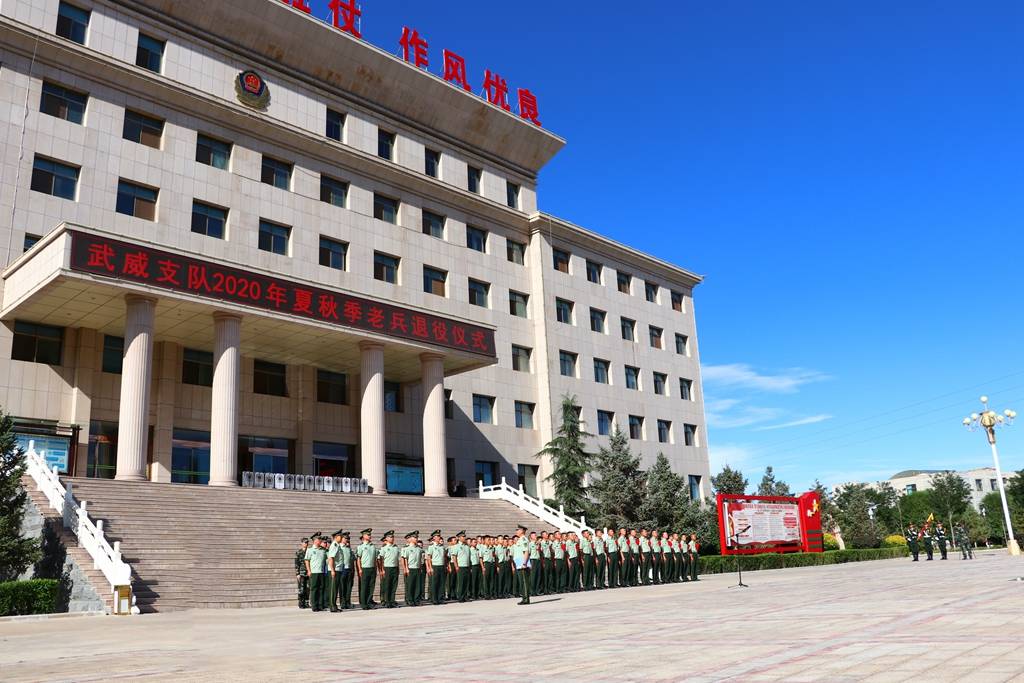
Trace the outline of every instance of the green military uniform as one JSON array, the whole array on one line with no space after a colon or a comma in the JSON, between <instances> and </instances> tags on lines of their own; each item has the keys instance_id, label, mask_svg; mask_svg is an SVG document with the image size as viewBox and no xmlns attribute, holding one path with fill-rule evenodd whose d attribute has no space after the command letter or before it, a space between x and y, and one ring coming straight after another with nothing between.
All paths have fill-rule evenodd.
<instances>
[{"instance_id":1,"label":"green military uniform","mask_svg":"<svg viewBox=\"0 0 1024 683\"><path fill-rule=\"evenodd\" d=\"M469 600L475 600L482 597L481 593L483 580L482 575L481 555L479 545L468 545L470 557L469 592Z\"/></svg>"},{"instance_id":2,"label":"green military uniform","mask_svg":"<svg viewBox=\"0 0 1024 683\"><path fill-rule=\"evenodd\" d=\"M370 541L366 538L355 551L359 577L359 603L361 608L365 610L371 609L374 603L373 598L377 575L377 564L378 548ZM361 532L365 535L372 534L372 528Z\"/></svg>"},{"instance_id":3,"label":"green military uniform","mask_svg":"<svg viewBox=\"0 0 1024 683\"><path fill-rule=\"evenodd\" d=\"M919 535L915 526L912 524L907 527L905 534L905 538L907 542L909 551L912 556L912 561L919 561Z\"/></svg>"},{"instance_id":4,"label":"green military uniform","mask_svg":"<svg viewBox=\"0 0 1024 683\"><path fill-rule=\"evenodd\" d=\"M954 529L954 541L959 548L962 554L962 559L973 559L973 551L970 544L969 536L965 528L962 524L958 524Z\"/></svg>"},{"instance_id":5,"label":"green military uniform","mask_svg":"<svg viewBox=\"0 0 1024 683\"><path fill-rule=\"evenodd\" d=\"M343 536L343 542L339 549L336 559L336 565L340 564L341 570L340 594L341 602L341 609L352 609L352 603L351 597L355 572L354 561L354 553L348 542L350 538L350 534L346 533Z\"/></svg>"},{"instance_id":6,"label":"green military uniform","mask_svg":"<svg viewBox=\"0 0 1024 683\"><path fill-rule=\"evenodd\" d=\"M326 608L326 588L323 573L326 561L326 552L322 546L311 546L307 551L305 558L309 563L310 604L313 612L319 612Z\"/></svg>"},{"instance_id":7,"label":"green military uniform","mask_svg":"<svg viewBox=\"0 0 1024 683\"><path fill-rule=\"evenodd\" d=\"M618 544L614 532L609 532L605 538L605 542L607 569L607 584L608 588L616 588L618 585L619 562L620 558Z\"/></svg>"},{"instance_id":8,"label":"green military uniform","mask_svg":"<svg viewBox=\"0 0 1024 683\"><path fill-rule=\"evenodd\" d=\"M650 582L651 556L651 546L649 537L641 536L639 540L640 558L640 583L647 586Z\"/></svg>"},{"instance_id":9,"label":"green military uniform","mask_svg":"<svg viewBox=\"0 0 1024 683\"><path fill-rule=\"evenodd\" d=\"M567 592L577 592L580 587L580 568L579 547L577 542L571 538L566 540L566 548L568 576Z\"/></svg>"},{"instance_id":10,"label":"green military uniform","mask_svg":"<svg viewBox=\"0 0 1024 683\"><path fill-rule=\"evenodd\" d=\"M444 604L444 589L446 577L446 551L443 542L439 541L440 531L436 531L430 544L426 550L426 556L430 569L430 598L432 603L436 605Z\"/></svg>"},{"instance_id":11,"label":"green military uniform","mask_svg":"<svg viewBox=\"0 0 1024 683\"><path fill-rule=\"evenodd\" d=\"M555 578L554 591L558 593L564 593L566 590L566 561L565 557L566 553L565 548L561 539L555 539L552 543L552 550Z\"/></svg>"},{"instance_id":12,"label":"green military uniform","mask_svg":"<svg viewBox=\"0 0 1024 683\"><path fill-rule=\"evenodd\" d=\"M580 551L582 563L583 588L584 592L592 589L593 585L594 561L593 544L588 532L584 532L580 541Z\"/></svg>"},{"instance_id":13,"label":"green military uniform","mask_svg":"<svg viewBox=\"0 0 1024 683\"><path fill-rule=\"evenodd\" d=\"M651 567L652 583L656 585L662 583L662 544L656 531L652 536L651 541Z\"/></svg>"},{"instance_id":14,"label":"green military uniform","mask_svg":"<svg viewBox=\"0 0 1024 683\"><path fill-rule=\"evenodd\" d=\"M934 534L935 536L935 540L938 546L941 558L941 560L947 560L947 538L945 530L941 524L937 524Z\"/></svg>"},{"instance_id":15,"label":"green military uniform","mask_svg":"<svg viewBox=\"0 0 1024 683\"><path fill-rule=\"evenodd\" d=\"M390 531L384 535L384 539L390 539L391 543L385 542L378 551L378 559L380 564L381 578L381 585L380 592L382 605L386 608L394 608L398 606L395 600L397 590L399 571L399 560L402 552L393 542L394 531Z\"/></svg>"},{"instance_id":16,"label":"green military uniform","mask_svg":"<svg viewBox=\"0 0 1024 683\"><path fill-rule=\"evenodd\" d=\"M495 577L497 585L496 590L496 598L508 598L511 594L511 579L513 572L509 565L509 549L503 543L496 545L494 549L495 555Z\"/></svg>"},{"instance_id":17,"label":"green military uniform","mask_svg":"<svg viewBox=\"0 0 1024 683\"><path fill-rule=\"evenodd\" d=\"M294 564L297 586L298 608L305 609L309 607L308 598L308 592L309 588L308 575L305 564L306 554L308 547L308 543L307 539L303 539L303 545L307 546L296 551L294 560Z\"/></svg>"},{"instance_id":18,"label":"green military uniform","mask_svg":"<svg viewBox=\"0 0 1024 683\"><path fill-rule=\"evenodd\" d=\"M696 539L692 538L688 543L688 547L690 555L690 577L691 581L698 581L699 567L699 544Z\"/></svg>"},{"instance_id":19,"label":"green military uniform","mask_svg":"<svg viewBox=\"0 0 1024 683\"><path fill-rule=\"evenodd\" d=\"M639 585L640 581L640 572L641 568L639 539L635 536L631 536L629 541L630 543L630 585L633 586Z\"/></svg>"},{"instance_id":20,"label":"green military uniform","mask_svg":"<svg viewBox=\"0 0 1024 683\"><path fill-rule=\"evenodd\" d=\"M541 548L541 558L543 570L542 583L545 594L552 594L556 591L555 584L554 553L553 552L554 541L551 537L542 541Z\"/></svg>"},{"instance_id":21,"label":"green military uniform","mask_svg":"<svg viewBox=\"0 0 1024 683\"><path fill-rule=\"evenodd\" d=\"M483 563L483 586L482 584L483 597L488 600L493 600L496 596L495 559L496 559L495 548L493 545L485 542L485 545L481 549L481 559Z\"/></svg>"},{"instance_id":22,"label":"green military uniform","mask_svg":"<svg viewBox=\"0 0 1024 683\"><path fill-rule=\"evenodd\" d=\"M524 531L524 535L517 538L512 549L513 556L512 557L518 578L519 592L521 599L519 604L530 604L530 566L532 550L532 544L525 534L525 527L518 527Z\"/></svg>"},{"instance_id":23,"label":"green military uniform","mask_svg":"<svg viewBox=\"0 0 1024 683\"><path fill-rule=\"evenodd\" d=\"M540 540L529 539L530 567L529 571L531 583L531 595L538 595L541 590L541 586L540 582L543 571L540 558L541 554Z\"/></svg>"},{"instance_id":24,"label":"green military uniform","mask_svg":"<svg viewBox=\"0 0 1024 683\"><path fill-rule=\"evenodd\" d=\"M592 540L594 555L594 589L603 589L605 585L606 559L606 545L603 536L598 536L594 535Z\"/></svg>"},{"instance_id":25,"label":"green military uniform","mask_svg":"<svg viewBox=\"0 0 1024 683\"><path fill-rule=\"evenodd\" d=\"M423 579L423 571L422 566L424 558L424 550L417 545L418 531L406 535L406 540L414 541L401 549L400 557L404 561L405 581L404 587L405 591L404 601L407 606L419 606L422 595Z\"/></svg>"},{"instance_id":26,"label":"green military uniform","mask_svg":"<svg viewBox=\"0 0 1024 683\"><path fill-rule=\"evenodd\" d=\"M928 524L926 523L921 534L925 552L927 556L927 561L933 561L933 536Z\"/></svg>"},{"instance_id":27,"label":"green military uniform","mask_svg":"<svg viewBox=\"0 0 1024 683\"><path fill-rule=\"evenodd\" d=\"M465 535L464 531L458 534L459 540L453 548L453 552L456 569L456 580L455 593L459 602L466 602L469 598L469 592L471 577L470 547L461 540Z\"/></svg>"},{"instance_id":28,"label":"green military uniform","mask_svg":"<svg viewBox=\"0 0 1024 683\"><path fill-rule=\"evenodd\" d=\"M339 608L339 598L341 594L341 583L342 577L340 571L340 563L339 554L341 546L338 540L344 532L340 530L332 536L332 541L327 552L328 574L329 578L328 597L328 604L331 612L337 612Z\"/></svg>"}]
</instances>

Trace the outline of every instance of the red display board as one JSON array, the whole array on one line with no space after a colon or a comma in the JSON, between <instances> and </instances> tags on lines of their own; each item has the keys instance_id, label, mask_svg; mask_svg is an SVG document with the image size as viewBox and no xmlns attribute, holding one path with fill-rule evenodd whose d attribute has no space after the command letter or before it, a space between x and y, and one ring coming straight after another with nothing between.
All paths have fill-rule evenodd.
<instances>
[{"instance_id":1,"label":"red display board","mask_svg":"<svg viewBox=\"0 0 1024 683\"><path fill-rule=\"evenodd\" d=\"M820 511L820 499L817 493L812 491L795 497L718 494L717 499L721 554L726 555L790 552L823 552L823 544Z\"/></svg>"}]
</instances>

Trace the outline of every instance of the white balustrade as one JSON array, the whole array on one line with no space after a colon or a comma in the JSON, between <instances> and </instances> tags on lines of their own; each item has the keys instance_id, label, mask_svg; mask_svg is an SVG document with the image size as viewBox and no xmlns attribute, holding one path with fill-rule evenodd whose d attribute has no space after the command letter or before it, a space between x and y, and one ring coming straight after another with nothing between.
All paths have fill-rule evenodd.
<instances>
[{"instance_id":1,"label":"white balustrade","mask_svg":"<svg viewBox=\"0 0 1024 683\"><path fill-rule=\"evenodd\" d=\"M479 487L479 498L485 499L503 500L514 505L562 531L572 531L580 533L585 530L593 530L586 523L585 518L576 519L565 514L563 506L557 510L546 504L541 500L526 493L521 483L517 489L507 484L505 477L502 477L501 484Z\"/></svg>"}]
</instances>

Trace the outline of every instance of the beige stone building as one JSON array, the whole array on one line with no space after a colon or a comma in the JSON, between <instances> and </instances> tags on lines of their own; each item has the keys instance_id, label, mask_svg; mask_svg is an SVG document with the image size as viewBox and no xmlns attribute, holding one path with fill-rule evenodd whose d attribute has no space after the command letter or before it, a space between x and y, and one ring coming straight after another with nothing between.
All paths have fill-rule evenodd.
<instances>
[{"instance_id":1,"label":"beige stone building","mask_svg":"<svg viewBox=\"0 0 1024 683\"><path fill-rule=\"evenodd\" d=\"M441 495L505 477L545 496L548 464L534 456L558 426L561 395L576 395L595 448L617 424L648 466L663 451L696 495L707 495L709 472L692 293L700 276L537 210L536 175L564 144L561 137L278 0L28 0L0 3L0 164L0 260L3 264L0 340L0 405L17 419L19 439L35 439L55 464L80 476L234 485L245 470L366 477L375 491Z\"/></svg>"}]
</instances>

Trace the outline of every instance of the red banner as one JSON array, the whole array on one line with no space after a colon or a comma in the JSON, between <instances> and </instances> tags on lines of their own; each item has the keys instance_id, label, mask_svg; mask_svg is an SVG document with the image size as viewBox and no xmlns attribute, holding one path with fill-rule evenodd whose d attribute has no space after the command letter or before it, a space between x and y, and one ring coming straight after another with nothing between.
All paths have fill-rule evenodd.
<instances>
[{"instance_id":1,"label":"red banner","mask_svg":"<svg viewBox=\"0 0 1024 683\"><path fill-rule=\"evenodd\" d=\"M717 500L720 535L720 547L723 555L789 552L819 552L823 551L819 496L813 490L798 497L784 496L765 496L718 494Z\"/></svg>"},{"instance_id":2,"label":"red banner","mask_svg":"<svg viewBox=\"0 0 1024 683\"><path fill-rule=\"evenodd\" d=\"M491 358L496 356L493 330L434 315L252 272L87 233L70 231L72 236L71 269L113 279L135 282L176 292L249 306L319 322L477 354Z\"/></svg>"}]
</instances>

